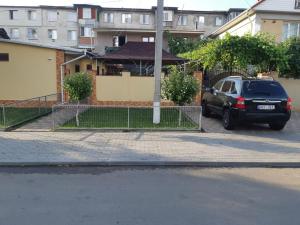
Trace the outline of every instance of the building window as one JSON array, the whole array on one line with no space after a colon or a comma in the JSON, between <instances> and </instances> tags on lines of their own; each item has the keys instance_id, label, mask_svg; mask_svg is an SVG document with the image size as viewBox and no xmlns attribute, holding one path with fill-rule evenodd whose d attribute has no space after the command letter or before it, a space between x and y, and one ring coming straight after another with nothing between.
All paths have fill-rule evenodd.
<instances>
[{"instance_id":1,"label":"building window","mask_svg":"<svg viewBox=\"0 0 300 225\"><path fill-rule=\"evenodd\" d=\"M86 67L87 72L88 71L92 71L92 64L87 64Z\"/></svg>"},{"instance_id":2,"label":"building window","mask_svg":"<svg viewBox=\"0 0 300 225\"><path fill-rule=\"evenodd\" d=\"M126 42L126 37L124 36L114 36L113 39L113 47L119 47L123 46Z\"/></svg>"},{"instance_id":3,"label":"building window","mask_svg":"<svg viewBox=\"0 0 300 225\"><path fill-rule=\"evenodd\" d=\"M28 20L36 20L37 18L37 12L33 10L29 10L28 13Z\"/></svg>"},{"instance_id":4,"label":"building window","mask_svg":"<svg viewBox=\"0 0 300 225\"><path fill-rule=\"evenodd\" d=\"M0 61L9 61L9 54L7 53L0 53Z\"/></svg>"},{"instance_id":5,"label":"building window","mask_svg":"<svg viewBox=\"0 0 300 225\"><path fill-rule=\"evenodd\" d=\"M67 21L72 22L77 22L77 13L73 12L69 12L67 17Z\"/></svg>"},{"instance_id":6,"label":"building window","mask_svg":"<svg viewBox=\"0 0 300 225\"><path fill-rule=\"evenodd\" d=\"M132 21L132 15L130 14L122 14L122 23L124 24L127 23L125 24L130 24Z\"/></svg>"},{"instance_id":7,"label":"building window","mask_svg":"<svg viewBox=\"0 0 300 225\"><path fill-rule=\"evenodd\" d=\"M173 21L172 15L172 11L164 11L163 14L163 21Z\"/></svg>"},{"instance_id":8,"label":"building window","mask_svg":"<svg viewBox=\"0 0 300 225\"><path fill-rule=\"evenodd\" d=\"M35 40L33 39L38 39L38 37L37 30L34 28L28 28L27 33L27 34L28 39Z\"/></svg>"},{"instance_id":9,"label":"building window","mask_svg":"<svg viewBox=\"0 0 300 225\"><path fill-rule=\"evenodd\" d=\"M288 24L284 24L283 35L283 40L285 40L292 37L299 37L300 35L300 23L286 23Z\"/></svg>"},{"instance_id":10,"label":"building window","mask_svg":"<svg viewBox=\"0 0 300 225\"><path fill-rule=\"evenodd\" d=\"M11 20L15 20L16 18L17 10L9 10L9 19Z\"/></svg>"},{"instance_id":11,"label":"building window","mask_svg":"<svg viewBox=\"0 0 300 225\"><path fill-rule=\"evenodd\" d=\"M47 12L48 18L48 22L53 22L57 21L57 11L49 11Z\"/></svg>"},{"instance_id":12,"label":"building window","mask_svg":"<svg viewBox=\"0 0 300 225\"><path fill-rule=\"evenodd\" d=\"M75 64L75 73L79 73L80 71L80 65L79 64Z\"/></svg>"},{"instance_id":13,"label":"building window","mask_svg":"<svg viewBox=\"0 0 300 225\"><path fill-rule=\"evenodd\" d=\"M300 9L300 0L295 0L295 9Z\"/></svg>"},{"instance_id":14,"label":"building window","mask_svg":"<svg viewBox=\"0 0 300 225\"><path fill-rule=\"evenodd\" d=\"M153 37L142 37L142 42L155 42L155 38Z\"/></svg>"},{"instance_id":15,"label":"building window","mask_svg":"<svg viewBox=\"0 0 300 225\"><path fill-rule=\"evenodd\" d=\"M91 8L83 8L83 19L91 19Z\"/></svg>"},{"instance_id":16,"label":"building window","mask_svg":"<svg viewBox=\"0 0 300 225\"><path fill-rule=\"evenodd\" d=\"M147 25L150 23L150 15L148 14L143 14L141 15L140 16L140 24Z\"/></svg>"},{"instance_id":17,"label":"building window","mask_svg":"<svg viewBox=\"0 0 300 225\"><path fill-rule=\"evenodd\" d=\"M199 24L204 24L205 22L205 17L203 16L199 16L198 19Z\"/></svg>"},{"instance_id":18,"label":"building window","mask_svg":"<svg viewBox=\"0 0 300 225\"><path fill-rule=\"evenodd\" d=\"M223 23L223 18L221 17L216 17L215 20L215 25L217 26L221 26Z\"/></svg>"},{"instance_id":19,"label":"building window","mask_svg":"<svg viewBox=\"0 0 300 225\"><path fill-rule=\"evenodd\" d=\"M80 30L80 36L85 37L93 37L93 33L92 28L88 27L81 27Z\"/></svg>"},{"instance_id":20,"label":"building window","mask_svg":"<svg viewBox=\"0 0 300 225\"><path fill-rule=\"evenodd\" d=\"M20 33L18 28L11 28L10 31L10 36L12 39L16 39L20 38Z\"/></svg>"},{"instance_id":21,"label":"building window","mask_svg":"<svg viewBox=\"0 0 300 225\"><path fill-rule=\"evenodd\" d=\"M114 21L114 14L112 13L104 13L104 22L107 23L113 23Z\"/></svg>"},{"instance_id":22,"label":"building window","mask_svg":"<svg viewBox=\"0 0 300 225\"><path fill-rule=\"evenodd\" d=\"M48 29L48 38L52 40L57 40L57 30L52 29Z\"/></svg>"},{"instance_id":23,"label":"building window","mask_svg":"<svg viewBox=\"0 0 300 225\"><path fill-rule=\"evenodd\" d=\"M180 15L178 18L178 22L176 23L180 26L186 26L187 24L187 16L185 15Z\"/></svg>"},{"instance_id":24,"label":"building window","mask_svg":"<svg viewBox=\"0 0 300 225\"><path fill-rule=\"evenodd\" d=\"M74 30L68 30L68 37L67 35L68 41L76 41L77 39L77 32Z\"/></svg>"}]
</instances>

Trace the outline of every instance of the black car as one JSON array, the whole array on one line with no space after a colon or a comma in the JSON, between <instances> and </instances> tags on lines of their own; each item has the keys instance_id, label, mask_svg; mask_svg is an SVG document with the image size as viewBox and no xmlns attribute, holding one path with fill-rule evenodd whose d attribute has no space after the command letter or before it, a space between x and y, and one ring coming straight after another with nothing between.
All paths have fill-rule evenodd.
<instances>
[{"instance_id":1,"label":"black car","mask_svg":"<svg viewBox=\"0 0 300 225\"><path fill-rule=\"evenodd\" d=\"M235 125L241 122L248 122L269 124L270 128L276 130L280 130L284 128L291 115L291 110L292 106L291 101L283 87L277 81L271 80L252 78L244 78L237 76L233 76L220 80L214 87L205 89L202 102L202 113L204 117L209 117L211 113L220 114L223 118L223 125L226 130L234 129Z\"/></svg>"}]
</instances>

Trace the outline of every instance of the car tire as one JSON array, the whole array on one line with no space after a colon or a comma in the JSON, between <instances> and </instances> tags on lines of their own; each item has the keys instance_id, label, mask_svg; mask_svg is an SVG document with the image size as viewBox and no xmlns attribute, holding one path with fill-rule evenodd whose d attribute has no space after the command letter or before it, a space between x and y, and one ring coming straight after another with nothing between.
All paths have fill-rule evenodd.
<instances>
[{"instance_id":1,"label":"car tire","mask_svg":"<svg viewBox=\"0 0 300 225\"><path fill-rule=\"evenodd\" d=\"M234 119L233 119L229 109L225 109L223 113L223 125L226 130L233 130L235 126L235 123Z\"/></svg>"},{"instance_id":2,"label":"car tire","mask_svg":"<svg viewBox=\"0 0 300 225\"><path fill-rule=\"evenodd\" d=\"M210 111L206 103L204 102L202 102L202 115L205 117L210 117L211 112Z\"/></svg>"},{"instance_id":3,"label":"car tire","mask_svg":"<svg viewBox=\"0 0 300 225\"><path fill-rule=\"evenodd\" d=\"M283 130L286 124L286 122L278 122L280 123L276 122L274 123L269 123L269 127L273 130L279 130L277 131L282 130Z\"/></svg>"}]
</instances>

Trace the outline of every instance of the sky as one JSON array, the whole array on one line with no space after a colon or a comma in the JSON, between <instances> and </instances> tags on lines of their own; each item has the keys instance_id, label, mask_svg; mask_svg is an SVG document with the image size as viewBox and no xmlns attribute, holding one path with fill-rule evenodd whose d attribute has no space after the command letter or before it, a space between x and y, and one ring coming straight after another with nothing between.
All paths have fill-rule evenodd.
<instances>
[{"instance_id":1,"label":"sky","mask_svg":"<svg viewBox=\"0 0 300 225\"><path fill-rule=\"evenodd\" d=\"M43 5L71 5L75 3L100 5L104 7L109 7L140 8L150 8L155 5L156 5L157 1L155 0L8 0L10 1L4 0L0 0L0 5L22 5L26 6ZM165 0L165 6L174 6L180 9L191 10L226 10L230 8L249 8L249 6L254 4L257 0Z\"/></svg>"}]
</instances>

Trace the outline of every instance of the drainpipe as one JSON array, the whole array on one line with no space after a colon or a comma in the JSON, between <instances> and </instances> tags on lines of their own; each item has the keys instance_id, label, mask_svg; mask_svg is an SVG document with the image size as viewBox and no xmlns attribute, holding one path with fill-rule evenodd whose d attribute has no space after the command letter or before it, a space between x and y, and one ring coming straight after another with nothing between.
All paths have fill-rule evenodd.
<instances>
[{"instance_id":1,"label":"drainpipe","mask_svg":"<svg viewBox=\"0 0 300 225\"><path fill-rule=\"evenodd\" d=\"M87 56L87 52L88 51L84 50L84 55L82 55L78 57L64 63L60 65L61 79L61 101L63 105L64 103L64 66L70 63L74 62L83 58Z\"/></svg>"}]
</instances>

